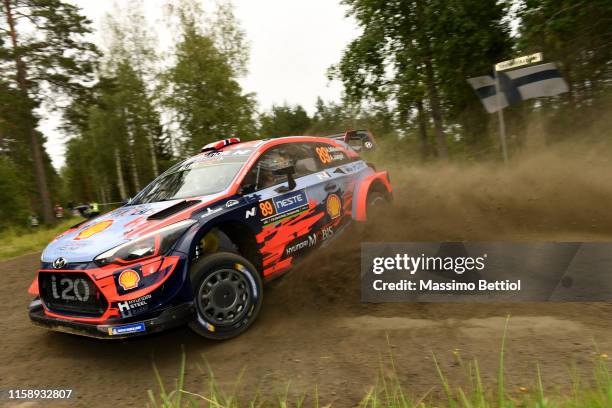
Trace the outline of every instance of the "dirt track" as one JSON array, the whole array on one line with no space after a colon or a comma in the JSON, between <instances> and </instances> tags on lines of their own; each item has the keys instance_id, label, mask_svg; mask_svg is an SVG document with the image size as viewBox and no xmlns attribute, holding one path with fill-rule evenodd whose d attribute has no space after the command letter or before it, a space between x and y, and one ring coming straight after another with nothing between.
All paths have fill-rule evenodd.
<instances>
[{"instance_id":1,"label":"dirt track","mask_svg":"<svg viewBox=\"0 0 612 408\"><path fill-rule=\"evenodd\" d=\"M612 353L612 305L600 303L464 304L401 304L367 305L359 303L359 241L492 240L612 240L612 183L608 183L612 166L586 155L580 162L560 160L555 157L523 162L509 170L482 167L421 167L391 175L398 193L392 215L359 235L352 231L283 279L267 288L264 307L257 323L240 338L218 344L201 339L185 328L128 342L107 342L50 332L31 326L26 315L27 289L37 266L38 254L21 257L0 264L4 285L0 288L3 338L0 347L0 387L73 387L79 406L143 406L147 388L156 389L151 364L153 358L168 383L177 375L182 344L188 355L187 389L195 392L204 391L208 377L204 359L208 361L221 385L228 393L243 368L240 395L253 396L256 388L268 398L283 393L289 381L291 395L300 395L317 387L321 402L353 407L376 381L380 359L387 362L387 334L404 389L419 396L431 390L441 392L431 355L433 350L452 382L465 382L464 370L457 363L452 351L457 347L464 361L477 356L485 380L494 380L505 315L511 313L506 371L511 390L534 383L536 361L540 361L545 384L566 389L570 380L566 370L571 362L588 373L594 358L594 340L602 352Z\"/></svg>"}]
</instances>

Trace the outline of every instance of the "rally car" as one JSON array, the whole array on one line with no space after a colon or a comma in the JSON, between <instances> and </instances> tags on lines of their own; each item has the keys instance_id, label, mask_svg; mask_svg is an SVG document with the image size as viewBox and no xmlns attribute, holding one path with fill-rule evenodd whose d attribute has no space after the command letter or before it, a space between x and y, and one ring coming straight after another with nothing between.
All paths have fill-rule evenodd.
<instances>
[{"instance_id":1,"label":"rally car","mask_svg":"<svg viewBox=\"0 0 612 408\"><path fill-rule=\"evenodd\" d=\"M392 189L387 171L379 171L361 158L358 152L375 148L375 142L369 131L351 131L328 137L289 137L243 142L236 138L222 140L205 146L200 154L178 163L153 181L124 206L75 226L56 237L42 253L40 269L29 290L34 297L29 306L29 316L33 323L55 330L101 338L122 338L143 335L186 323L198 334L211 339L227 339L240 334L250 326L258 315L263 300L263 283L285 273L304 255L331 242L351 221L366 221L369 209L392 201Z\"/></svg>"}]
</instances>

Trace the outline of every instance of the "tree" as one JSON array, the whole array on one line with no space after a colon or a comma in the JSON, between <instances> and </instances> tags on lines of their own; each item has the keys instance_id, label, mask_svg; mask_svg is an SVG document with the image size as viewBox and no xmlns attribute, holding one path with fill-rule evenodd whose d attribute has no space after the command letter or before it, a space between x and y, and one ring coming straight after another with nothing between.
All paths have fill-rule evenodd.
<instances>
[{"instance_id":1,"label":"tree","mask_svg":"<svg viewBox=\"0 0 612 408\"><path fill-rule=\"evenodd\" d=\"M8 223L13 222L17 220L25 222L27 214L27 198L25 194L25 190L17 168L11 160L6 157L0 156L0 201L2 204L0 207L0 226L6 227Z\"/></svg>"},{"instance_id":2,"label":"tree","mask_svg":"<svg viewBox=\"0 0 612 408\"><path fill-rule=\"evenodd\" d=\"M201 28L201 15L197 13L197 8L179 8L180 24L180 35L175 54L175 63L163 76L165 87L163 102L164 106L173 112L181 134L183 152L190 153L198 150L205 144L218 139L238 136L249 137L256 132L253 124L254 102L253 95L243 93L237 79L237 73L232 62L232 57L217 46L214 37Z\"/></svg>"},{"instance_id":3,"label":"tree","mask_svg":"<svg viewBox=\"0 0 612 408\"><path fill-rule=\"evenodd\" d=\"M66 164L68 181L76 197L87 200L97 199L103 201L124 200L138 191L156 175L152 163L149 144L153 140L153 153L162 170L170 166L171 153L162 135L160 120L153 101L144 84L129 63L125 62L117 67L115 77L101 77L99 83L91 89L91 96L75 102L67 112L66 117L74 135L68 144Z\"/></svg>"},{"instance_id":4,"label":"tree","mask_svg":"<svg viewBox=\"0 0 612 408\"><path fill-rule=\"evenodd\" d=\"M306 111L299 104L293 107L286 105L272 106L270 112L260 115L260 128L259 132L262 137L288 136L295 135L303 135L310 127L312 122Z\"/></svg>"},{"instance_id":5,"label":"tree","mask_svg":"<svg viewBox=\"0 0 612 408\"><path fill-rule=\"evenodd\" d=\"M113 16L107 16L105 26L108 40L104 47L105 53L100 64L99 81L87 94L76 100L65 113L66 129L73 137L68 146L65 176L76 197L86 200L113 201L124 200L135 193L171 164L172 154L167 132L163 130L160 111L156 98L158 75L156 65L159 61L154 39L143 14L141 2L131 2L122 9L116 9Z\"/></svg>"},{"instance_id":6,"label":"tree","mask_svg":"<svg viewBox=\"0 0 612 408\"><path fill-rule=\"evenodd\" d=\"M144 98L141 114L136 116L139 120L133 121L138 130L142 130L149 152L150 164L155 177L159 174L158 160L156 150L155 132L146 128L152 126L161 126L159 116L153 108L152 98L148 95L153 93L155 86L149 86L147 90L147 84L155 84L157 79L156 68L159 58L155 48L155 41L142 10L143 5L142 1L134 1L127 4L125 10L115 9L115 16L107 15L106 22L110 36L109 50L104 61L107 68L103 71L110 75L114 75L127 81L131 86L132 90ZM133 157L136 151L141 151L144 144L138 144L137 148L133 144L130 153ZM133 166L134 176L138 181L137 169ZM132 105L135 110L139 105ZM131 135L136 134L132 130Z\"/></svg>"},{"instance_id":7,"label":"tree","mask_svg":"<svg viewBox=\"0 0 612 408\"><path fill-rule=\"evenodd\" d=\"M21 93L23 99L28 98L32 100L29 109L32 119L34 110L42 101L41 90L48 87L56 93L72 95L82 90L82 82L88 80L92 70L92 61L96 51L93 45L83 40L83 35L90 33L89 22L79 14L78 8L60 0L2 0L0 11L0 29L10 38L0 54L0 70L5 78L11 78L10 85ZM43 141L36 129L36 120L31 120L28 124L28 138L35 170L35 175L44 221L49 223L54 220L45 165ZM33 26L37 35L28 35Z\"/></svg>"},{"instance_id":8,"label":"tree","mask_svg":"<svg viewBox=\"0 0 612 408\"><path fill-rule=\"evenodd\" d=\"M466 82L467 77L486 73L497 59L509 53L511 45L507 24L504 20L508 4L494 0L411 0L343 0L349 7L349 14L355 17L363 30L361 35L348 45L338 65L332 68L331 75L342 80L348 97L356 101L367 100L393 102L396 106L396 114L405 122L417 112L419 132L426 152L427 132L424 119L426 110L433 123L437 154L441 158L448 157L447 123L458 119L467 104L475 105L478 101ZM461 121L463 133L469 133L469 121ZM483 121L487 119L481 110L474 113Z\"/></svg>"},{"instance_id":9,"label":"tree","mask_svg":"<svg viewBox=\"0 0 612 408\"><path fill-rule=\"evenodd\" d=\"M610 67L612 60L612 2L604 0L524 0L517 13L520 19L518 48L523 53L542 52L547 60L557 62L561 71L569 86L569 92L556 99L556 103L547 102L547 106L558 111L553 117L554 133L567 133L567 129L588 126L592 120L591 115L586 115L584 110L591 109L598 111L609 94L612 82L612 71Z\"/></svg>"}]
</instances>

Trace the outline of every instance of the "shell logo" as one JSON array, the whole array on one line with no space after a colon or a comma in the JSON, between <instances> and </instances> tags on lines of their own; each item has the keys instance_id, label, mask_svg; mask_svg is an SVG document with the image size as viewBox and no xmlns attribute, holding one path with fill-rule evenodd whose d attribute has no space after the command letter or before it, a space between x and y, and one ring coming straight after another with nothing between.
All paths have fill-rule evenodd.
<instances>
[{"instance_id":1,"label":"shell logo","mask_svg":"<svg viewBox=\"0 0 612 408\"><path fill-rule=\"evenodd\" d=\"M326 206L327 208L327 212L331 219L334 219L340 216L341 212L341 201L337 194L332 194L328 196Z\"/></svg>"},{"instance_id":2,"label":"shell logo","mask_svg":"<svg viewBox=\"0 0 612 408\"><path fill-rule=\"evenodd\" d=\"M118 281L119 285L125 290L129 290L137 287L140 280L140 275L135 271L131 269L127 269L122 272L119 276Z\"/></svg>"},{"instance_id":3,"label":"shell logo","mask_svg":"<svg viewBox=\"0 0 612 408\"><path fill-rule=\"evenodd\" d=\"M76 240L86 239L94 235L103 231L112 225L113 221L108 219L107 221L103 221L92 225L84 229L79 233L75 239Z\"/></svg>"}]
</instances>

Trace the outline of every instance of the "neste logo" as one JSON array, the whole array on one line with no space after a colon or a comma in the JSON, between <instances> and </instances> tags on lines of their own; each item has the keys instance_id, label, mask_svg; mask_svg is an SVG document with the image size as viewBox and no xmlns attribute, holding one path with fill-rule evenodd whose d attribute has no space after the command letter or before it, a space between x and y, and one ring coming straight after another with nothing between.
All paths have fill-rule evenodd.
<instances>
[{"instance_id":1,"label":"neste logo","mask_svg":"<svg viewBox=\"0 0 612 408\"><path fill-rule=\"evenodd\" d=\"M286 212L292 210L308 203L306 195L304 191L297 191L299 192L289 194L276 198L274 198L274 202L277 212L280 213Z\"/></svg>"}]
</instances>

